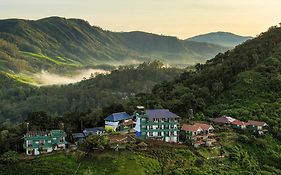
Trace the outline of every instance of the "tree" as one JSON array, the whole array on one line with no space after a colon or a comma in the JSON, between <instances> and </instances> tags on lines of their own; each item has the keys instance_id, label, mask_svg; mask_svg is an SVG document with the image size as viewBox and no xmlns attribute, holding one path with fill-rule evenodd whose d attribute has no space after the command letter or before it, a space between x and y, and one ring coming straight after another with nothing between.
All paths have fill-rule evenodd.
<instances>
[{"instance_id":1,"label":"tree","mask_svg":"<svg viewBox=\"0 0 281 175\"><path fill-rule=\"evenodd\" d=\"M19 161L18 153L14 151L9 151L5 153L1 156L0 161L5 164L13 164Z\"/></svg>"},{"instance_id":2,"label":"tree","mask_svg":"<svg viewBox=\"0 0 281 175\"><path fill-rule=\"evenodd\" d=\"M84 140L81 146L82 146L82 148L88 151L97 150L104 150L107 146L108 148L109 141L108 137L103 135L90 135L85 139Z\"/></svg>"}]
</instances>

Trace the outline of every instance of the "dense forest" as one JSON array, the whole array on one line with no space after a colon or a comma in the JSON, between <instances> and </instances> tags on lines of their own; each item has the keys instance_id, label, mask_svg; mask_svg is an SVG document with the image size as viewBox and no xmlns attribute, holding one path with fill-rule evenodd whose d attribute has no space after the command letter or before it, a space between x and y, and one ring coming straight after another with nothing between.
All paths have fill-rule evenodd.
<instances>
[{"instance_id":1,"label":"dense forest","mask_svg":"<svg viewBox=\"0 0 281 175\"><path fill-rule=\"evenodd\" d=\"M31 112L44 111L53 116L59 116L67 112L71 112L76 111L85 112L89 110L96 109L116 103L123 103L128 98L135 95L137 93L149 93L154 85L163 81L170 81L179 75L182 71L181 69L171 68L163 68L164 64L158 61L154 61L152 62L145 62L136 67L134 66L122 66L108 74L101 74L93 78L88 79L76 84L65 85L61 86L49 86L37 87L21 83L4 74L0 74L1 78L0 79L0 121L3 122L7 121L16 122L22 121Z\"/></svg>"}]
</instances>

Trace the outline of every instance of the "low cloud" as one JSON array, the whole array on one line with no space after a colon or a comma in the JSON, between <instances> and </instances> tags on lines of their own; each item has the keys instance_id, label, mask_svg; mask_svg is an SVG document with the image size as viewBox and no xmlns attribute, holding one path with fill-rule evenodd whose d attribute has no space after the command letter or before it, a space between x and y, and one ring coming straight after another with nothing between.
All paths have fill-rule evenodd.
<instances>
[{"instance_id":1,"label":"low cloud","mask_svg":"<svg viewBox=\"0 0 281 175\"><path fill-rule=\"evenodd\" d=\"M39 81L39 85L41 86L52 85L62 85L66 84L75 83L81 81L86 78L87 79L91 77L91 76L95 76L99 74L106 74L110 72L100 69L88 69L86 70L82 70L76 71L76 73L72 76L64 76L57 74L51 73L47 71L43 70L39 73L37 73L35 74L35 78Z\"/></svg>"}]
</instances>

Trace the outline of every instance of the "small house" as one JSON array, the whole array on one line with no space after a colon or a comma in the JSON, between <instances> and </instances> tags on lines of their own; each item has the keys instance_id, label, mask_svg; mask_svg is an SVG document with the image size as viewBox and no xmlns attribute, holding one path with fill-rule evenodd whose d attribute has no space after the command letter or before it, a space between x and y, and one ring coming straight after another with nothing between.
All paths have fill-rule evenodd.
<instances>
[{"instance_id":1,"label":"small house","mask_svg":"<svg viewBox=\"0 0 281 175\"><path fill-rule=\"evenodd\" d=\"M215 135L211 133L214 129L212 125L200 123L196 123L192 125L188 124L184 124L181 128L181 131L184 132L185 139L187 139L191 145L195 146L193 147L198 147L202 145L208 146L212 146L212 143L217 141L211 138Z\"/></svg>"},{"instance_id":2,"label":"small house","mask_svg":"<svg viewBox=\"0 0 281 175\"><path fill-rule=\"evenodd\" d=\"M67 145L66 139L65 141L66 134L64 131L60 130L52 130L50 131L41 131L27 132L24 136L24 142L23 146L26 151L26 155L39 155L43 153L49 153L55 150L64 149L66 148L66 143Z\"/></svg>"},{"instance_id":3,"label":"small house","mask_svg":"<svg viewBox=\"0 0 281 175\"><path fill-rule=\"evenodd\" d=\"M77 143L81 143L85 137L86 137L84 133L72 133L72 141L77 144Z\"/></svg>"},{"instance_id":4,"label":"small house","mask_svg":"<svg viewBox=\"0 0 281 175\"><path fill-rule=\"evenodd\" d=\"M247 129L257 132L259 133L257 134L262 134L267 131L266 127L268 127L267 123L260 121L253 121L251 120L247 122L246 125Z\"/></svg>"},{"instance_id":5,"label":"small house","mask_svg":"<svg viewBox=\"0 0 281 175\"><path fill-rule=\"evenodd\" d=\"M96 127L94 128L85 128L82 133L73 133L72 135L72 139L74 143L81 143L86 136L87 138L87 136L92 134L93 135L101 135L105 133L105 129L102 127Z\"/></svg>"},{"instance_id":6,"label":"small house","mask_svg":"<svg viewBox=\"0 0 281 175\"><path fill-rule=\"evenodd\" d=\"M122 123L130 122L128 121L132 120L132 117L130 115L125 112L122 112L118 113L114 113L110 115L104 119L105 121L105 129L107 130L118 131L122 131L124 128L127 129L124 125L121 126Z\"/></svg>"},{"instance_id":7,"label":"small house","mask_svg":"<svg viewBox=\"0 0 281 175\"><path fill-rule=\"evenodd\" d=\"M237 119L227 116L221 116L223 117L214 118L210 119L211 121L215 123L224 125L228 125L235 121Z\"/></svg>"},{"instance_id":8,"label":"small house","mask_svg":"<svg viewBox=\"0 0 281 175\"><path fill-rule=\"evenodd\" d=\"M235 129L246 129L246 125L245 122L243 122L239 120L234 120L236 121L231 122L231 126Z\"/></svg>"}]
</instances>

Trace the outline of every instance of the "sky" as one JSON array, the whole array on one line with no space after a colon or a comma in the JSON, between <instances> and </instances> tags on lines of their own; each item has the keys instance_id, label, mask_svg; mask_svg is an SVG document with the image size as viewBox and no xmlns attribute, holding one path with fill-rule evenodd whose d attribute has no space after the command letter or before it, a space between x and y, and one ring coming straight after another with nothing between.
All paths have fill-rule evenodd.
<instances>
[{"instance_id":1,"label":"sky","mask_svg":"<svg viewBox=\"0 0 281 175\"><path fill-rule=\"evenodd\" d=\"M104 29L114 31L142 31L159 34L175 36L179 38L183 39L200 34L211 32L221 31L232 32L240 35L251 36L255 36L262 32L267 30L271 26L281 23L281 0L236 0L232 1L226 0L0 0L0 19L13 18L34 19L38 19L51 16L57 16L69 18L80 18L88 21L93 25L98 26Z\"/></svg>"}]
</instances>

